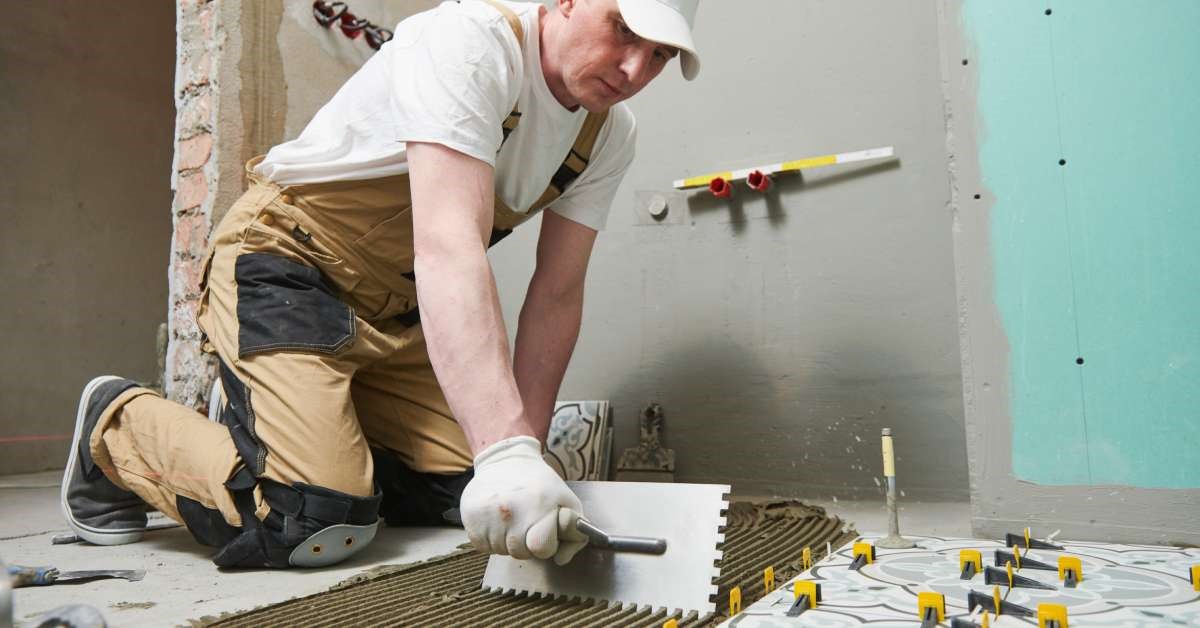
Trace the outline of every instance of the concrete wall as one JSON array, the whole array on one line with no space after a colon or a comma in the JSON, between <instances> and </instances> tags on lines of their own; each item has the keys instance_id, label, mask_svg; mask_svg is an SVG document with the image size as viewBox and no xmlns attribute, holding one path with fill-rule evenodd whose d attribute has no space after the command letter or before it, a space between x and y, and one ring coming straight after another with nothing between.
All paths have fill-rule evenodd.
<instances>
[{"instance_id":1,"label":"concrete wall","mask_svg":"<svg viewBox=\"0 0 1200 628\"><path fill-rule=\"evenodd\" d=\"M617 196L607 230L599 238L589 275L583 331L562 391L562 398L608 398L614 403L617 454L636 440L636 415L646 402L659 401L667 412L667 443L677 451L678 481L733 483L736 492L824 497L874 497L880 475L879 428L896 429L901 486L911 498L965 498L967 490L950 210L936 4L932 2L855 1L826 3L757 1L701 3L695 34L705 65L697 82L683 82L676 64L630 104L639 120L638 158ZM900 159L881 163L836 167L784 179L765 197L740 186L731 202L695 192L686 203L691 217L678 226L639 226L636 191L668 191L673 180L716 170L893 144ZM501 244L492 255L511 332L532 267L536 226L531 224Z\"/></svg>"},{"instance_id":2,"label":"concrete wall","mask_svg":"<svg viewBox=\"0 0 1200 628\"><path fill-rule=\"evenodd\" d=\"M0 30L0 121L5 131L0 147L0 207L5 223L0 233L0 334L0 473L39 470L63 465L80 390L91 377L110 372L152 383L157 379L155 342L158 325L166 319L166 266L168 257L172 118L171 85L174 60L174 8L171 3L140 3L136 20L114 18L124 14L101 2L8 3Z\"/></svg>"},{"instance_id":3,"label":"concrete wall","mask_svg":"<svg viewBox=\"0 0 1200 628\"><path fill-rule=\"evenodd\" d=\"M1054 3L1052 11L1034 1L997 3L943 1L946 82L952 115L950 141L955 177L956 244L962 317L963 364L974 530L991 537L1029 525L1044 534L1060 528L1066 537L1143 542L1200 543L1195 514L1200 513L1200 427L1194 412L1200 397L1200 338L1195 324L1200 311L1194 284L1200 265L1196 244L1200 229L1190 182L1200 162L1193 145L1200 129L1193 113L1200 98L1189 61L1200 53L1192 28L1200 17L1200 6L1185 0L1143 6L1111 1Z\"/></svg>"},{"instance_id":4,"label":"concrete wall","mask_svg":"<svg viewBox=\"0 0 1200 628\"><path fill-rule=\"evenodd\" d=\"M704 48L705 71L696 83L684 83L676 67L631 103L641 123L638 161L617 197L608 229L600 238L590 276L583 334L561 397L612 399L616 411L616 453L636 440L636 417L642 404L658 400L668 411L668 443L677 450L680 481L732 481L739 492L845 497L875 495L879 472L878 433L884 425L897 430L901 484L911 497L966 498L966 479L943 116L935 4L874 1L817 4L758 1L742 3L705 2L695 34ZM371 51L365 44L317 27L306 4L221 1L222 42L220 67L215 221L241 189L241 161L298 131ZM673 179L717 169L893 144L900 159L782 179L767 198L741 190L733 202L716 202L700 193L674 209L691 215L683 226L638 226L635 191L668 189ZM511 333L533 263L536 221L507 240L492 255ZM353 2L357 14L386 25L434 2L383 3Z\"/></svg>"}]
</instances>

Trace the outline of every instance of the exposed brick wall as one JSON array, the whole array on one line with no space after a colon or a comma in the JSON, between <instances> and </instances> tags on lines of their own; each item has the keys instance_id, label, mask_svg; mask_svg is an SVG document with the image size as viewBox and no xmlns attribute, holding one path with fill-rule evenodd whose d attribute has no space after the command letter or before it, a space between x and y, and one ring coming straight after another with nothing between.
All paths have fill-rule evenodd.
<instances>
[{"instance_id":1,"label":"exposed brick wall","mask_svg":"<svg viewBox=\"0 0 1200 628\"><path fill-rule=\"evenodd\" d=\"M177 50L175 94L176 111L175 157L172 170L172 187L175 191L172 213L174 227L169 265L169 298L168 341L164 381L165 394L175 401L201 409L207 408L209 388L215 374L215 361L201 351L201 338L195 319L199 298L199 283L204 255L208 245L218 173L214 145L217 140L217 65L225 37L220 21L220 0L179 0L176 5L177 23Z\"/></svg>"}]
</instances>

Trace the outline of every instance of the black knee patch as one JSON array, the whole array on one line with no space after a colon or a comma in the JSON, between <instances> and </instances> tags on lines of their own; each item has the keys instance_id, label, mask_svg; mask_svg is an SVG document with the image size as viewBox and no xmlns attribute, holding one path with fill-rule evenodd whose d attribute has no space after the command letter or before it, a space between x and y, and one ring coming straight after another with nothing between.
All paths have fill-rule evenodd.
<instances>
[{"instance_id":1,"label":"black knee patch","mask_svg":"<svg viewBox=\"0 0 1200 628\"><path fill-rule=\"evenodd\" d=\"M340 301L318 270L281 256L264 253L248 253L239 256L235 263L235 280L237 284L238 352L239 357L268 351L295 350L334 354L348 346L355 338L356 326L353 309Z\"/></svg>"},{"instance_id":2,"label":"black knee patch","mask_svg":"<svg viewBox=\"0 0 1200 628\"><path fill-rule=\"evenodd\" d=\"M330 564L357 551L370 542L377 522L381 496L378 492L371 497L356 497L331 489L300 483L289 486L266 479L257 479L243 467L226 485L234 496L243 524L239 534L223 546L213 560L219 567L266 567L315 566ZM254 488L260 485L264 498L272 510L265 520L260 521L255 517ZM357 534L352 530L343 534L330 534L328 542L312 542L313 537L330 530L350 529L354 526L370 528L369 534ZM303 555L296 555L302 549Z\"/></svg>"},{"instance_id":3,"label":"black knee patch","mask_svg":"<svg viewBox=\"0 0 1200 628\"><path fill-rule=\"evenodd\" d=\"M181 495L176 495L176 506L187 528L197 542L210 547L221 547L233 540L241 531L228 524L218 510L207 508L198 502Z\"/></svg>"},{"instance_id":4,"label":"black knee patch","mask_svg":"<svg viewBox=\"0 0 1200 628\"><path fill-rule=\"evenodd\" d=\"M441 526L457 522L455 516L447 517L447 512L458 508L463 490L473 477L472 468L460 474L438 474L417 472L405 465L394 452L385 449L372 447L371 452L374 460L375 480L382 493L381 514L389 526Z\"/></svg>"},{"instance_id":5,"label":"black knee patch","mask_svg":"<svg viewBox=\"0 0 1200 628\"><path fill-rule=\"evenodd\" d=\"M227 427L239 455L255 476L261 475L265 468L266 449L255 433L255 417L251 403L251 391L232 371L222 359L219 363L219 370L224 396L225 404L220 413L220 422Z\"/></svg>"}]
</instances>

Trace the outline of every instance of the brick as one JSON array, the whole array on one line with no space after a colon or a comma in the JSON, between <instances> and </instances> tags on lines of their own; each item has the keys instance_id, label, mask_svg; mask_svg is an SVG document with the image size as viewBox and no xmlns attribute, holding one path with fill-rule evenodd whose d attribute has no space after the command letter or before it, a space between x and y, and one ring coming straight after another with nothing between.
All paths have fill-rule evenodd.
<instances>
[{"instance_id":1,"label":"brick","mask_svg":"<svg viewBox=\"0 0 1200 628\"><path fill-rule=\"evenodd\" d=\"M191 407L201 407L207 404L208 389L214 376L215 361L201 352L195 317L199 302L199 282L211 227L206 205L210 198L210 181L203 170L217 159L214 151L215 65L223 43L219 0L178 0L177 13L176 103L178 111L176 118L177 137L185 138L176 144L176 167L179 172L173 181L176 192L173 206L175 218L169 269L169 323L171 331L168 348L165 384L168 397Z\"/></svg>"},{"instance_id":2,"label":"brick","mask_svg":"<svg viewBox=\"0 0 1200 628\"><path fill-rule=\"evenodd\" d=\"M212 101L211 90L203 90L197 94L187 99L181 104L177 124L180 130L181 135L188 136L198 132L211 130Z\"/></svg>"},{"instance_id":3,"label":"brick","mask_svg":"<svg viewBox=\"0 0 1200 628\"><path fill-rule=\"evenodd\" d=\"M202 257L208 245L209 226L207 217L199 212L190 212L179 215L175 220L174 231L174 251L180 259L198 259Z\"/></svg>"},{"instance_id":4,"label":"brick","mask_svg":"<svg viewBox=\"0 0 1200 628\"><path fill-rule=\"evenodd\" d=\"M173 283L172 290L172 299L176 304L198 299L200 291L200 282L202 274L202 257L189 260L177 259L173 260L173 267L170 274L170 278Z\"/></svg>"},{"instance_id":5,"label":"brick","mask_svg":"<svg viewBox=\"0 0 1200 628\"><path fill-rule=\"evenodd\" d=\"M201 352L199 340L175 341L167 357L165 385L168 398L189 407L197 408L207 406L208 393L215 375L215 359Z\"/></svg>"},{"instance_id":6,"label":"brick","mask_svg":"<svg viewBox=\"0 0 1200 628\"><path fill-rule=\"evenodd\" d=\"M181 140L177 146L178 162L177 166L180 171L203 167L207 163L212 153L213 141L211 133L203 132L185 140Z\"/></svg>"},{"instance_id":7,"label":"brick","mask_svg":"<svg viewBox=\"0 0 1200 628\"><path fill-rule=\"evenodd\" d=\"M178 180L175 201L175 211L180 211L198 207L204 202L208 195L208 185L203 171L195 171L188 175L180 176Z\"/></svg>"},{"instance_id":8,"label":"brick","mask_svg":"<svg viewBox=\"0 0 1200 628\"><path fill-rule=\"evenodd\" d=\"M197 13L197 19L201 34L207 41L211 41L215 33L215 29L217 21L215 17L217 7L215 3L207 3L200 7Z\"/></svg>"},{"instance_id":9,"label":"brick","mask_svg":"<svg viewBox=\"0 0 1200 628\"><path fill-rule=\"evenodd\" d=\"M191 303L199 301L199 285L202 272L202 259L186 260L175 258L171 262L168 274L169 288L170 292L169 300L173 307L190 307Z\"/></svg>"},{"instance_id":10,"label":"brick","mask_svg":"<svg viewBox=\"0 0 1200 628\"><path fill-rule=\"evenodd\" d=\"M211 75L211 56L207 51L202 54L196 56L186 63L186 83L192 85L209 84Z\"/></svg>"},{"instance_id":11,"label":"brick","mask_svg":"<svg viewBox=\"0 0 1200 628\"><path fill-rule=\"evenodd\" d=\"M200 329L196 324L196 311L199 305L199 301L186 301L181 305L176 305L169 310L168 321L170 332L170 341L174 342L179 340L196 339L200 336Z\"/></svg>"}]
</instances>

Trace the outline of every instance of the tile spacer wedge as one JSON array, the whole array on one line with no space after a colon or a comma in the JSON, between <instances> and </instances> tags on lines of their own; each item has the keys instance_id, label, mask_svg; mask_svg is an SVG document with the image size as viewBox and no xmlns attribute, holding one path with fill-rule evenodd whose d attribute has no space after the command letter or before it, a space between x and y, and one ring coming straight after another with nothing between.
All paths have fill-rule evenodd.
<instances>
[{"instance_id":1,"label":"tile spacer wedge","mask_svg":"<svg viewBox=\"0 0 1200 628\"><path fill-rule=\"evenodd\" d=\"M994 585L1005 585L1011 589L1019 587L1049 590L1057 590L1052 586L1044 584L1034 579L1014 574L1012 567L1012 562L1006 564L1005 569L988 566L985 570L985 584Z\"/></svg>"},{"instance_id":2,"label":"tile spacer wedge","mask_svg":"<svg viewBox=\"0 0 1200 628\"><path fill-rule=\"evenodd\" d=\"M1013 603L1005 601L1001 598L998 585L991 595L973 590L968 593L968 612L972 611L978 606L982 606L985 611L1000 615L1009 615L1029 617L1035 617L1036 613L1032 609Z\"/></svg>"},{"instance_id":3,"label":"tile spacer wedge","mask_svg":"<svg viewBox=\"0 0 1200 628\"><path fill-rule=\"evenodd\" d=\"M1058 567L1043 562L1028 558L1028 556L1022 556L1019 547L1013 546L1013 552L1006 552L1002 550L996 550L994 559L996 567L1003 567L1007 562L1012 562L1016 569L1029 569L1049 571L1057 571Z\"/></svg>"},{"instance_id":4,"label":"tile spacer wedge","mask_svg":"<svg viewBox=\"0 0 1200 628\"><path fill-rule=\"evenodd\" d=\"M1066 548L1048 542L1030 538L1030 528L1025 528L1022 535L1010 533L1006 533L1005 538L1005 545L1008 547L1021 547L1026 550L1031 549L1036 549L1057 550L1061 551Z\"/></svg>"}]
</instances>

